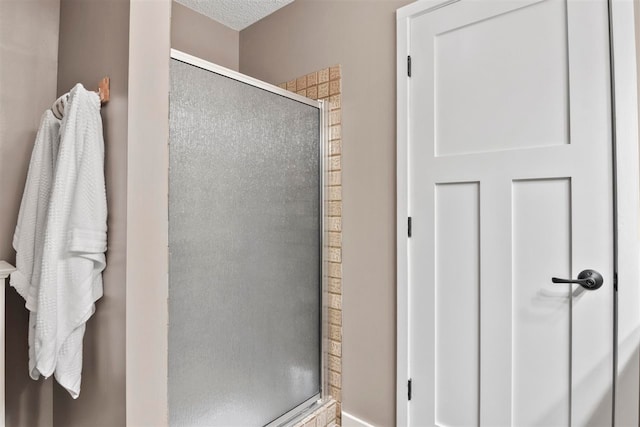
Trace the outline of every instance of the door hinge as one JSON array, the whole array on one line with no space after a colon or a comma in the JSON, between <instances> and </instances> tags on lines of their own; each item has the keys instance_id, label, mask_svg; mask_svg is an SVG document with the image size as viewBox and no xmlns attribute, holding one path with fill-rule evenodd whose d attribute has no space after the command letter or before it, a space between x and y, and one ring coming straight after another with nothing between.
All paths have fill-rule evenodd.
<instances>
[{"instance_id":1,"label":"door hinge","mask_svg":"<svg viewBox=\"0 0 640 427\"><path fill-rule=\"evenodd\" d=\"M412 237L412 217L408 217L408 236L409 238Z\"/></svg>"},{"instance_id":2,"label":"door hinge","mask_svg":"<svg viewBox=\"0 0 640 427\"><path fill-rule=\"evenodd\" d=\"M412 396L412 381L410 378L408 381L408 400L411 400Z\"/></svg>"},{"instance_id":3,"label":"door hinge","mask_svg":"<svg viewBox=\"0 0 640 427\"><path fill-rule=\"evenodd\" d=\"M408 77L411 77L411 56L407 56L407 67Z\"/></svg>"}]
</instances>

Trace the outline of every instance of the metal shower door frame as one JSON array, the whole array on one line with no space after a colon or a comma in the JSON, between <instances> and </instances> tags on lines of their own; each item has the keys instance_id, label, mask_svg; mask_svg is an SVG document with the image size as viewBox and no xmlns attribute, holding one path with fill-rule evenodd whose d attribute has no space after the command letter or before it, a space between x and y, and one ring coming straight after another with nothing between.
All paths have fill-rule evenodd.
<instances>
[{"instance_id":1,"label":"metal shower door frame","mask_svg":"<svg viewBox=\"0 0 640 427\"><path fill-rule=\"evenodd\" d=\"M273 427L291 424L321 405L328 396L328 377L326 373L328 341L328 302L326 294L328 271L328 256L325 217L327 201L325 191L325 186L328 181L327 159L328 153L328 102L321 100L314 100L283 89L279 87L215 64L200 58L172 48L170 58L237 81L266 91L318 109L320 116L319 137L320 145L319 149L320 169L319 181L320 213L320 262L321 304L320 311L321 315L320 324L321 329L320 358L320 392L269 423L264 427Z\"/></svg>"}]
</instances>

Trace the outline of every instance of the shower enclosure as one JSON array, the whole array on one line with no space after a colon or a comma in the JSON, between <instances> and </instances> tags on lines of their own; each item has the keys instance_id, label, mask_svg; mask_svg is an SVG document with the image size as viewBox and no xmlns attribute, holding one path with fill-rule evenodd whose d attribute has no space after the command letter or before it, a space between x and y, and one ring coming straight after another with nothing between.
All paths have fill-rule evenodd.
<instances>
[{"instance_id":1,"label":"shower enclosure","mask_svg":"<svg viewBox=\"0 0 640 427\"><path fill-rule=\"evenodd\" d=\"M169 354L168 384L170 425L243 426L278 425L321 398L323 379L323 241L324 111L322 102L308 99L174 50L170 65L169 224Z\"/></svg>"}]
</instances>

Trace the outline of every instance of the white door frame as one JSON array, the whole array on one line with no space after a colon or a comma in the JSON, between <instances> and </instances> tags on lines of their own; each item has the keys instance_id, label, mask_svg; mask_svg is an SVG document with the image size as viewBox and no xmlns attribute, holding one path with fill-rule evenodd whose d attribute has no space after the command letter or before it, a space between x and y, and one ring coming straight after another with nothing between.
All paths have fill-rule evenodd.
<instances>
[{"instance_id":1,"label":"white door frame","mask_svg":"<svg viewBox=\"0 0 640 427\"><path fill-rule=\"evenodd\" d=\"M617 348L617 366L611 368L616 370L615 425L640 425L638 402L640 398L640 173L638 142L638 106L634 6L632 0L609 0L612 68L612 107L615 153L615 177L617 191L616 216L617 235L618 307L616 344ZM408 178L409 79L407 75L407 58L410 53L410 20L415 16L462 0L420 0L397 10L397 259L397 361L396 384L396 426L407 426L409 409L408 393L409 365L409 317L408 258L407 254Z\"/></svg>"}]
</instances>

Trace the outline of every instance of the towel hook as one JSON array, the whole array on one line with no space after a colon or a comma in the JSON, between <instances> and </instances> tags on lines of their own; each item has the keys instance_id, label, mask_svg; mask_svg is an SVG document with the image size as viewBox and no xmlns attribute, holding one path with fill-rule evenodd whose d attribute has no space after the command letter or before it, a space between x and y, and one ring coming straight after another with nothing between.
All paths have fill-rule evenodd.
<instances>
[{"instance_id":1,"label":"towel hook","mask_svg":"<svg viewBox=\"0 0 640 427\"><path fill-rule=\"evenodd\" d=\"M105 78L101 79L98 85L98 94L100 98L101 103L104 104L108 102L110 98L110 78L108 77L103 77Z\"/></svg>"}]
</instances>

